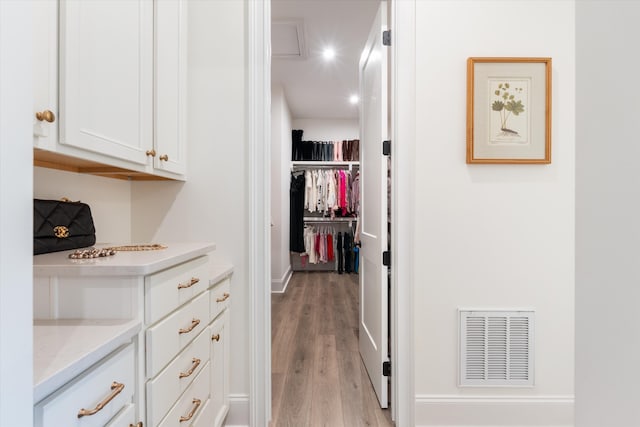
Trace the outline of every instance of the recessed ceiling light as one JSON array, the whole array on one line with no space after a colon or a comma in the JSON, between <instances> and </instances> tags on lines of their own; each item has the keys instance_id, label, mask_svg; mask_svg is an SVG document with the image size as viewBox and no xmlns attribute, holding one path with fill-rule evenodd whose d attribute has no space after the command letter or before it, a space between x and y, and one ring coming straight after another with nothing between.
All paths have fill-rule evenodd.
<instances>
[{"instance_id":1,"label":"recessed ceiling light","mask_svg":"<svg viewBox=\"0 0 640 427\"><path fill-rule=\"evenodd\" d=\"M324 59L327 61L330 61L334 59L336 54L335 50L331 47L328 47L324 49L322 54Z\"/></svg>"},{"instance_id":2,"label":"recessed ceiling light","mask_svg":"<svg viewBox=\"0 0 640 427\"><path fill-rule=\"evenodd\" d=\"M359 101L359 96L354 94L350 96L349 101L350 103L354 105L358 103Z\"/></svg>"}]
</instances>

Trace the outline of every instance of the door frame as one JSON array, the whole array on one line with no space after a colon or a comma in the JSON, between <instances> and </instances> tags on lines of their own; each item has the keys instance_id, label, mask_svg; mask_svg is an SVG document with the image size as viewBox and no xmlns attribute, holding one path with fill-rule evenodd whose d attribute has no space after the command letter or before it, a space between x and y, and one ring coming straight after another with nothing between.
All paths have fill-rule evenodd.
<instances>
[{"instance_id":1,"label":"door frame","mask_svg":"<svg viewBox=\"0 0 640 427\"><path fill-rule=\"evenodd\" d=\"M33 254L32 245L33 221L32 217L33 189L33 72L34 64L31 56L33 36L33 2L0 1L0 106L0 194L2 198L0 208L0 226L2 233L0 246L0 425L33 425Z\"/></svg>"},{"instance_id":2,"label":"door frame","mask_svg":"<svg viewBox=\"0 0 640 427\"><path fill-rule=\"evenodd\" d=\"M391 331L392 341L392 415L398 427L414 425L415 392L414 385L413 271L413 235L411 227L414 219L412 210L415 140L416 106L415 97L415 41L416 37L415 16L416 0L391 0L390 26L392 34L390 85L391 89L392 183L391 215L392 219ZM249 425L255 427L266 426L271 418L271 381L270 222L270 104L270 0L258 1L246 1L247 70L246 79L246 127L248 172L249 284L249 350L250 354Z\"/></svg>"}]
</instances>

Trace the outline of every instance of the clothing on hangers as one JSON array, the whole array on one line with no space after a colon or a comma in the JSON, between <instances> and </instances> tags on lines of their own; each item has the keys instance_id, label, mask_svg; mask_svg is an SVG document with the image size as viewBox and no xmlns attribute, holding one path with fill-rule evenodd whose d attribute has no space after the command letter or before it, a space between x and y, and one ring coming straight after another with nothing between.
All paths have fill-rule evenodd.
<instances>
[{"instance_id":1,"label":"clothing on hangers","mask_svg":"<svg viewBox=\"0 0 640 427\"><path fill-rule=\"evenodd\" d=\"M355 191L360 181L356 182L352 177L352 173L347 170L333 169L308 169L304 172L305 176L304 208L310 213L318 212L330 217L341 216L339 217L352 216L357 206L359 209L359 189Z\"/></svg>"},{"instance_id":2,"label":"clothing on hangers","mask_svg":"<svg viewBox=\"0 0 640 427\"><path fill-rule=\"evenodd\" d=\"M305 173L291 173L290 196L290 251L295 252L304 252L305 248L304 239L304 213L305 191Z\"/></svg>"}]
</instances>

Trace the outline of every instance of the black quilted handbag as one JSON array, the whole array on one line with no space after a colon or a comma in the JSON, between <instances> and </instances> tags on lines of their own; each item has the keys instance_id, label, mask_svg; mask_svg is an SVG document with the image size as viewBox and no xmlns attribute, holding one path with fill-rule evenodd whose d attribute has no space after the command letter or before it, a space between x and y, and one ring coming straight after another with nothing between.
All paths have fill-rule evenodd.
<instances>
[{"instance_id":1,"label":"black quilted handbag","mask_svg":"<svg viewBox=\"0 0 640 427\"><path fill-rule=\"evenodd\" d=\"M34 199L34 255L86 247L94 245L96 241L94 224L89 205L84 203L61 200L50 200Z\"/></svg>"}]
</instances>

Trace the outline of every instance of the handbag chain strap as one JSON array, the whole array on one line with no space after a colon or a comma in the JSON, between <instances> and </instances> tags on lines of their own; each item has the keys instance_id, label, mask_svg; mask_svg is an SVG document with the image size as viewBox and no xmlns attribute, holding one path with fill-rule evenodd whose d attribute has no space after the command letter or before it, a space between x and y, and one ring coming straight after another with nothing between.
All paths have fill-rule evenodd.
<instances>
[{"instance_id":1,"label":"handbag chain strap","mask_svg":"<svg viewBox=\"0 0 640 427\"><path fill-rule=\"evenodd\" d=\"M130 245L116 246L99 249L92 248L81 250L76 250L69 255L69 258L74 259L90 259L111 256L115 255L118 251L145 251L166 249L167 245L155 244L144 244L140 245Z\"/></svg>"}]
</instances>

